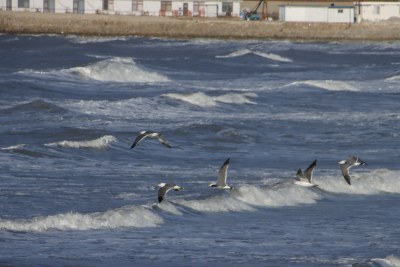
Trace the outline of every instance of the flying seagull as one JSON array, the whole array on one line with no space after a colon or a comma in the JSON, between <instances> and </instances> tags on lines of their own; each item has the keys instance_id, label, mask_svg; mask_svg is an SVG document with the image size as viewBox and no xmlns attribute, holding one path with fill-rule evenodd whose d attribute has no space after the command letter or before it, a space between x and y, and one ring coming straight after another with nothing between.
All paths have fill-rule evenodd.
<instances>
[{"instance_id":1,"label":"flying seagull","mask_svg":"<svg viewBox=\"0 0 400 267\"><path fill-rule=\"evenodd\" d=\"M226 181L227 179L227 171L229 166L230 158L228 158L223 164L219 170L218 173L218 178L216 182L217 183L212 183L208 186L213 187L215 187L223 189L233 189L233 187L227 185Z\"/></svg>"},{"instance_id":2,"label":"flying seagull","mask_svg":"<svg viewBox=\"0 0 400 267\"><path fill-rule=\"evenodd\" d=\"M343 160L337 163L339 164L339 165L344 178L349 185L351 185L351 181L349 173L349 169L354 166L365 165L366 165L366 163L357 157L353 156L349 156L347 160Z\"/></svg>"},{"instance_id":3,"label":"flying seagull","mask_svg":"<svg viewBox=\"0 0 400 267\"><path fill-rule=\"evenodd\" d=\"M163 183L161 183L158 185L160 188L158 192L158 201L160 204L163 200L168 191L172 190L177 191L179 191L183 189L183 188L173 183L167 183L169 184Z\"/></svg>"},{"instance_id":4,"label":"flying seagull","mask_svg":"<svg viewBox=\"0 0 400 267\"><path fill-rule=\"evenodd\" d=\"M308 187L318 186L318 185L313 183L312 181L313 177L313 172L317 164L317 160L314 160L303 173L301 169L299 168L296 175L295 181L294 183L301 186Z\"/></svg>"},{"instance_id":5,"label":"flying seagull","mask_svg":"<svg viewBox=\"0 0 400 267\"><path fill-rule=\"evenodd\" d=\"M141 131L137 137L136 138L130 149L134 148L137 144L147 137L152 138L157 138L160 143L169 148L171 148L171 145L168 144L160 133L151 131Z\"/></svg>"}]
</instances>

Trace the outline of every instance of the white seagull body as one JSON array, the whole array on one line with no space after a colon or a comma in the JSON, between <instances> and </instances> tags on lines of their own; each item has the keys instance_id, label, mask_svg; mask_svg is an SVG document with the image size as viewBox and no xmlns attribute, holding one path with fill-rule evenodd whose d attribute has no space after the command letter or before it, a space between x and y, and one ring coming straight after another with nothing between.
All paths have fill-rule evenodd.
<instances>
[{"instance_id":1,"label":"white seagull body","mask_svg":"<svg viewBox=\"0 0 400 267\"><path fill-rule=\"evenodd\" d=\"M229 165L230 159L229 157L223 164L219 170L218 173L218 178L216 182L217 183L212 183L208 186L213 187L214 187L222 189L232 189L233 187L227 185L226 181L227 179L227 173Z\"/></svg>"},{"instance_id":2,"label":"white seagull body","mask_svg":"<svg viewBox=\"0 0 400 267\"><path fill-rule=\"evenodd\" d=\"M314 160L303 173L301 169L299 168L296 174L297 178L296 176L294 183L301 186L306 187L314 187L319 185L313 183L313 172L316 166L317 162L317 160Z\"/></svg>"},{"instance_id":3,"label":"white seagull body","mask_svg":"<svg viewBox=\"0 0 400 267\"><path fill-rule=\"evenodd\" d=\"M365 165L366 165L366 163L358 158L358 157L353 156L349 156L347 160L343 160L339 162L338 163L340 167L340 169L344 178L349 185L351 185L351 179L349 173L349 169L354 166Z\"/></svg>"},{"instance_id":4,"label":"white seagull body","mask_svg":"<svg viewBox=\"0 0 400 267\"><path fill-rule=\"evenodd\" d=\"M131 149L133 148L140 142L144 139L148 137L151 138L157 138L160 143L169 148L171 148L171 145L168 144L160 133L151 131L141 131L137 137L135 138L134 142L131 147Z\"/></svg>"},{"instance_id":5,"label":"white seagull body","mask_svg":"<svg viewBox=\"0 0 400 267\"><path fill-rule=\"evenodd\" d=\"M161 188L158 191L158 201L160 204L163 200L168 191L172 190L177 191L179 191L183 189L183 188L173 183L165 184L167 183L160 183L158 186Z\"/></svg>"}]
</instances>

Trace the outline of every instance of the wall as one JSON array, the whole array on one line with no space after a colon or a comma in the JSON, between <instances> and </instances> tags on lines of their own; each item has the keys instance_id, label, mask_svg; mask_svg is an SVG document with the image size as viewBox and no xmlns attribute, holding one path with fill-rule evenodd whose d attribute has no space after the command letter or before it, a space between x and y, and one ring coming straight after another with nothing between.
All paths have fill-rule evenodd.
<instances>
[{"instance_id":1,"label":"wall","mask_svg":"<svg viewBox=\"0 0 400 267\"><path fill-rule=\"evenodd\" d=\"M400 3L398 2L356 2L354 3L355 7L360 6L361 13L358 18L358 21L380 21L387 20L393 17L395 17L399 18L400 16ZM379 8L379 14L376 14L376 12L374 12L374 8L378 8L377 7ZM356 10L356 14L358 15L358 13Z\"/></svg>"},{"instance_id":2,"label":"wall","mask_svg":"<svg viewBox=\"0 0 400 267\"><path fill-rule=\"evenodd\" d=\"M266 0L267 6L267 18L274 20L278 20L279 18L279 6L282 5L288 6L287 5L293 6L297 5L302 6L331 6L329 5L333 4L336 6L353 6L353 2L344 0L342 1L316 1L304 0L292 1L288 1L282 0L284 1L274 0L268 0L267 2Z\"/></svg>"}]
</instances>

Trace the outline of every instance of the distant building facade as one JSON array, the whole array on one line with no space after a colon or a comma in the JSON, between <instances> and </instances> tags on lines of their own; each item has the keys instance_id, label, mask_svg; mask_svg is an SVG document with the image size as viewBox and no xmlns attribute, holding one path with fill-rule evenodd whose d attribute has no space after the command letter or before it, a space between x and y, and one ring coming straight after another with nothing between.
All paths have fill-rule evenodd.
<instances>
[{"instance_id":1,"label":"distant building facade","mask_svg":"<svg viewBox=\"0 0 400 267\"><path fill-rule=\"evenodd\" d=\"M363 1L365 2L354 2L356 16L357 18L357 22L369 21L374 22L387 20L392 19L400 19L400 2L369 2Z\"/></svg>"},{"instance_id":2,"label":"distant building facade","mask_svg":"<svg viewBox=\"0 0 400 267\"><path fill-rule=\"evenodd\" d=\"M315 22L338 23L355 23L354 10L354 6L315 6L283 5L279 7L279 20L287 22Z\"/></svg>"},{"instance_id":3,"label":"distant building facade","mask_svg":"<svg viewBox=\"0 0 400 267\"><path fill-rule=\"evenodd\" d=\"M98 14L123 15L134 15L139 16L143 15L152 16L186 16L211 17L228 16L239 17L241 0L214 0L210 1L198 0L0 0L0 10L21 11L60 13Z\"/></svg>"}]
</instances>

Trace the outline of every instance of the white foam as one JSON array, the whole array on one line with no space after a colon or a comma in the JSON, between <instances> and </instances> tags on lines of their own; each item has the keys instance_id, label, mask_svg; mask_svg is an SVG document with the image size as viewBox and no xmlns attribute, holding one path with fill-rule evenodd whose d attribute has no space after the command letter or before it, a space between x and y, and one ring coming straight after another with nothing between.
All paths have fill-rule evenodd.
<instances>
[{"instance_id":1,"label":"white foam","mask_svg":"<svg viewBox=\"0 0 400 267\"><path fill-rule=\"evenodd\" d=\"M294 62L291 59L284 57L281 56L276 54L270 53L257 52L253 52L253 54L269 59L276 61L283 62Z\"/></svg>"},{"instance_id":2,"label":"white foam","mask_svg":"<svg viewBox=\"0 0 400 267\"><path fill-rule=\"evenodd\" d=\"M392 255L383 259L381 258L374 258L369 261L368 262L368 263L372 263L371 266L388 267L400 267L400 260L399 258Z\"/></svg>"},{"instance_id":3,"label":"white foam","mask_svg":"<svg viewBox=\"0 0 400 267\"><path fill-rule=\"evenodd\" d=\"M109 59L103 60L88 66L84 67L77 67L65 70L65 72L79 75L85 78L100 81L120 82L143 83L170 82L170 80L165 76L152 71L143 69L136 64L133 59L129 58L124 58L116 57Z\"/></svg>"},{"instance_id":4,"label":"white foam","mask_svg":"<svg viewBox=\"0 0 400 267\"><path fill-rule=\"evenodd\" d=\"M27 145L23 144L17 144L17 145L6 147L0 149L2 150L18 150L23 148Z\"/></svg>"},{"instance_id":5,"label":"white foam","mask_svg":"<svg viewBox=\"0 0 400 267\"><path fill-rule=\"evenodd\" d=\"M254 211L255 209L249 205L237 199L230 196L224 196L217 196L204 199L200 200L180 200L176 202L182 205L198 211L205 212L220 212L237 211L235 212L242 211ZM218 188L214 190L219 190Z\"/></svg>"},{"instance_id":6,"label":"white foam","mask_svg":"<svg viewBox=\"0 0 400 267\"><path fill-rule=\"evenodd\" d=\"M294 86L303 85L307 85L331 91L359 91L359 89L348 83L343 81L327 80L308 80L306 81L302 81L294 82L290 84L289 84L285 86L289 86L296 85Z\"/></svg>"},{"instance_id":7,"label":"white foam","mask_svg":"<svg viewBox=\"0 0 400 267\"><path fill-rule=\"evenodd\" d=\"M174 93L164 94L162 96L182 101L194 105L202 107L212 107L217 106L218 101L219 102L231 104L257 104L249 99L249 97L256 97L257 95L253 93L238 94L234 93L225 94L218 96L209 96L201 92L196 93L188 94L178 94Z\"/></svg>"},{"instance_id":8,"label":"white foam","mask_svg":"<svg viewBox=\"0 0 400 267\"><path fill-rule=\"evenodd\" d=\"M51 230L80 230L103 229L111 229L125 227L154 227L163 223L163 219L158 215L149 210L139 206L126 206L124 207L104 212L100 212L84 214L72 212L68 213L42 217L35 217L31 219L7 220L0 219L0 230L16 231L37 232Z\"/></svg>"},{"instance_id":9,"label":"white foam","mask_svg":"<svg viewBox=\"0 0 400 267\"><path fill-rule=\"evenodd\" d=\"M176 206L171 203L170 201L166 200L163 201L163 202L156 204L156 207L166 212L170 213L174 215L182 215L182 213L178 210Z\"/></svg>"},{"instance_id":10,"label":"white foam","mask_svg":"<svg viewBox=\"0 0 400 267\"><path fill-rule=\"evenodd\" d=\"M116 138L114 136L110 135L106 135L99 138L93 140L83 141L63 141L52 143L48 143L44 145L47 146L56 146L70 148L91 148L100 149L108 147L109 143L116 142Z\"/></svg>"},{"instance_id":11,"label":"white foam","mask_svg":"<svg viewBox=\"0 0 400 267\"><path fill-rule=\"evenodd\" d=\"M283 62L292 62L292 60L288 58L275 54L271 53L266 53L262 52L252 51L246 48L244 49L240 49L226 55L219 55L215 57L218 58L233 58L246 55L249 54L257 55L258 56L276 61Z\"/></svg>"},{"instance_id":12,"label":"white foam","mask_svg":"<svg viewBox=\"0 0 400 267\"><path fill-rule=\"evenodd\" d=\"M80 36L71 35L66 37L68 40L69 38L72 43L80 44L95 43L101 43L113 41L125 41L129 39L126 37L106 37Z\"/></svg>"},{"instance_id":13,"label":"white foam","mask_svg":"<svg viewBox=\"0 0 400 267\"><path fill-rule=\"evenodd\" d=\"M288 206L294 206L304 204L313 204L323 197L315 192L309 189L291 184L282 184L284 185L264 188L256 186L250 185L244 185L240 187L234 196L244 202L252 205L265 206L277 207Z\"/></svg>"},{"instance_id":14,"label":"white foam","mask_svg":"<svg viewBox=\"0 0 400 267\"><path fill-rule=\"evenodd\" d=\"M233 52L226 55L215 56L217 57L215 58L232 58L241 56L246 55L252 53L252 51L248 49L240 49L238 50Z\"/></svg>"},{"instance_id":15,"label":"white foam","mask_svg":"<svg viewBox=\"0 0 400 267\"><path fill-rule=\"evenodd\" d=\"M335 193L354 194L360 194L373 195L383 193L400 193L400 179L397 178L400 176L400 171L393 171L385 169L379 169L368 172L362 172L358 171L354 168L352 168L350 173L351 179L351 187L346 183L339 170L337 176L328 176L320 179L315 183L319 184L320 188L329 192Z\"/></svg>"}]
</instances>

